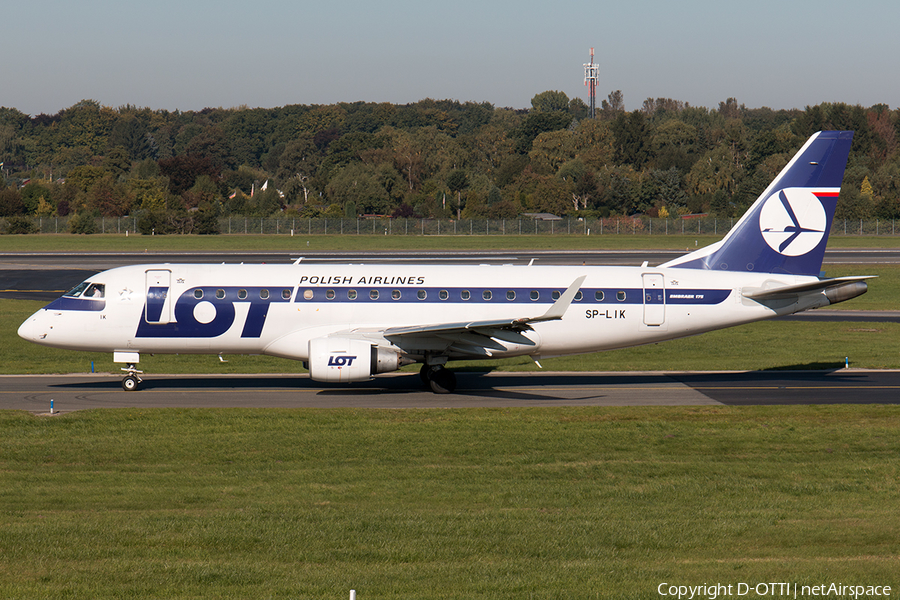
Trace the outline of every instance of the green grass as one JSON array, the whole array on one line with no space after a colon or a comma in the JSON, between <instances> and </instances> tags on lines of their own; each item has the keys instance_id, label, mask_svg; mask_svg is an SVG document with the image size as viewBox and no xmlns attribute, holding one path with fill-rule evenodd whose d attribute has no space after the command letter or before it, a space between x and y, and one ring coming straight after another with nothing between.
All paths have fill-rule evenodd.
<instances>
[{"instance_id":1,"label":"green grass","mask_svg":"<svg viewBox=\"0 0 900 600\"><path fill-rule=\"evenodd\" d=\"M686 584L786 581L810 585L833 582L898 586L900 540L900 409L884 406L822 407L482 409L450 410L102 410L46 418L0 410L0 598L117 598L346 598L352 587L363 598L653 598L660 583Z\"/></svg>"},{"instance_id":2,"label":"green grass","mask_svg":"<svg viewBox=\"0 0 900 600\"><path fill-rule=\"evenodd\" d=\"M231 252L254 251L289 252L299 256L304 252L390 250L446 250L535 250L650 249L694 250L719 240L723 236L681 234L663 235L565 235L461 235L457 236L431 235L425 236L407 235L282 235L154 236L99 234L95 235L48 234L44 235L0 235L0 252L107 252L214 251ZM829 240L829 248L900 248L900 235L894 236L832 236Z\"/></svg>"},{"instance_id":3,"label":"green grass","mask_svg":"<svg viewBox=\"0 0 900 600\"><path fill-rule=\"evenodd\" d=\"M867 280L868 290L864 295L827 308L837 310L900 310L900 268L896 265L825 265L826 276L831 277L874 275L877 279Z\"/></svg>"}]
</instances>

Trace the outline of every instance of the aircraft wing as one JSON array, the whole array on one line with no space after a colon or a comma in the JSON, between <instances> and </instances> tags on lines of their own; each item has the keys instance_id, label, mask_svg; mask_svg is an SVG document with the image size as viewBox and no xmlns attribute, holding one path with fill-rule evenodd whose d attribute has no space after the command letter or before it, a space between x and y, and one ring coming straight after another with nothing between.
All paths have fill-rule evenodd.
<instances>
[{"instance_id":1,"label":"aircraft wing","mask_svg":"<svg viewBox=\"0 0 900 600\"><path fill-rule=\"evenodd\" d=\"M446 347L451 347L458 352L474 355L490 356L492 350L502 350L506 348L501 342L516 344L533 345L533 342L521 334L532 329L531 324L541 322L561 319L587 276L582 276L577 278L543 315L535 316L406 326L390 327L381 332L384 337L402 345L405 339L415 338L420 340L426 338Z\"/></svg>"}]
</instances>

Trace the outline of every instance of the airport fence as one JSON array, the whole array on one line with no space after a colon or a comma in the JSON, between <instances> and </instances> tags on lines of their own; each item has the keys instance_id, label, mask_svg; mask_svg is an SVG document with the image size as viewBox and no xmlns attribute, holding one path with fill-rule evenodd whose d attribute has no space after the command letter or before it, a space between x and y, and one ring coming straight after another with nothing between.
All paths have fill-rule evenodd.
<instances>
[{"instance_id":1,"label":"airport fence","mask_svg":"<svg viewBox=\"0 0 900 600\"><path fill-rule=\"evenodd\" d=\"M476 236L537 235L725 235L734 225L737 220L708 217L681 219L671 219L640 217L585 219L570 218L558 220L508 219L478 219L464 220L409 218L367 218L363 219L317 218L259 218L233 216L218 218L219 232L223 234L294 235ZM900 220L870 219L836 219L832 225L831 236L891 236L900 234ZM98 217L95 221L94 233L129 235L138 231L139 218L130 217ZM33 232L47 234L66 233L70 231L69 222L71 217L32 217ZM0 218L0 232L9 233L10 223Z\"/></svg>"}]
</instances>

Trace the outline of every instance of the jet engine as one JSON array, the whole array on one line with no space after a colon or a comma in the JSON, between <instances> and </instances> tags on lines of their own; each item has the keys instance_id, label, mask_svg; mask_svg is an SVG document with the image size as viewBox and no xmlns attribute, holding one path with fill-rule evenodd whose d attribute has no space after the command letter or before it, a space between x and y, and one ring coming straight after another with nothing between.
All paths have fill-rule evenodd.
<instances>
[{"instance_id":1,"label":"jet engine","mask_svg":"<svg viewBox=\"0 0 900 600\"><path fill-rule=\"evenodd\" d=\"M374 374L395 371L405 364L413 362L402 358L400 354L394 350L383 348L361 339L334 337L324 337L310 340L308 366L311 379L322 382L340 382L363 381L370 379Z\"/></svg>"}]
</instances>

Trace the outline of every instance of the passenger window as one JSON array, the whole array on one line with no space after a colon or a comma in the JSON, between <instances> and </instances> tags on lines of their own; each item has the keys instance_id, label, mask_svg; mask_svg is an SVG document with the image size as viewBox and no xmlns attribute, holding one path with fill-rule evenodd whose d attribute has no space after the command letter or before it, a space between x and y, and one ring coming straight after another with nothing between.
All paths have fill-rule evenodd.
<instances>
[{"instance_id":1,"label":"passenger window","mask_svg":"<svg viewBox=\"0 0 900 600\"><path fill-rule=\"evenodd\" d=\"M509 290L506 292L506 296L507 300L511 301L515 300L516 296L516 294L514 290Z\"/></svg>"},{"instance_id":2,"label":"passenger window","mask_svg":"<svg viewBox=\"0 0 900 600\"><path fill-rule=\"evenodd\" d=\"M467 301L470 299L471 295L469 291L467 290L462 290L460 296L462 300Z\"/></svg>"},{"instance_id":3,"label":"passenger window","mask_svg":"<svg viewBox=\"0 0 900 600\"><path fill-rule=\"evenodd\" d=\"M530 293L530 299L533 301L539 300L540 295L539 291L533 290Z\"/></svg>"},{"instance_id":4,"label":"passenger window","mask_svg":"<svg viewBox=\"0 0 900 600\"><path fill-rule=\"evenodd\" d=\"M449 294L447 290L440 290L439 292L439 296L440 300L446 300L449 298Z\"/></svg>"},{"instance_id":5,"label":"passenger window","mask_svg":"<svg viewBox=\"0 0 900 600\"><path fill-rule=\"evenodd\" d=\"M282 292L282 298L286 300L290 300L292 292L291 289L283 289Z\"/></svg>"},{"instance_id":6,"label":"passenger window","mask_svg":"<svg viewBox=\"0 0 900 600\"><path fill-rule=\"evenodd\" d=\"M559 299L560 295L560 292L556 290L554 290L551 294L551 296L554 301Z\"/></svg>"},{"instance_id":7,"label":"passenger window","mask_svg":"<svg viewBox=\"0 0 900 600\"><path fill-rule=\"evenodd\" d=\"M604 292L601 290L597 290L594 295L596 301L601 302L604 300Z\"/></svg>"},{"instance_id":8,"label":"passenger window","mask_svg":"<svg viewBox=\"0 0 900 600\"><path fill-rule=\"evenodd\" d=\"M370 290L370 299L373 300L377 300L379 297L379 293L377 289L372 289L374 290Z\"/></svg>"},{"instance_id":9,"label":"passenger window","mask_svg":"<svg viewBox=\"0 0 900 600\"><path fill-rule=\"evenodd\" d=\"M224 299L225 297L225 291L222 289L217 289L215 295L217 299Z\"/></svg>"},{"instance_id":10,"label":"passenger window","mask_svg":"<svg viewBox=\"0 0 900 600\"><path fill-rule=\"evenodd\" d=\"M261 289L260 292L260 298L263 299L268 299L269 297L269 291L266 289Z\"/></svg>"},{"instance_id":11,"label":"passenger window","mask_svg":"<svg viewBox=\"0 0 900 600\"><path fill-rule=\"evenodd\" d=\"M395 300L399 300L401 297L401 292L398 290L393 290L391 294L392 299Z\"/></svg>"},{"instance_id":12,"label":"passenger window","mask_svg":"<svg viewBox=\"0 0 900 600\"><path fill-rule=\"evenodd\" d=\"M574 297L575 302L576 301L580 301L583 299L583 295L581 291L579 290Z\"/></svg>"},{"instance_id":13,"label":"passenger window","mask_svg":"<svg viewBox=\"0 0 900 600\"><path fill-rule=\"evenodd\" d=\"M626 292L624 291L618 291L616 295L617 300L621 302L626 300Z\"/></svg>"},{"instance_id":14,"label":"passenger window","mask_svg":"<svg viewBox=\"0 0 900 600\"><path fill-rule=\"evenodd\" d=\"M349 300L353 300L357 299L357 291L352 289L347 291L347 296Z\"/></svg>"},{"instance_id":15,"label":"passenger window","mask_svg":"<svg viewBox=\"0 0 900 600\"><path fill-rule=\"evenodd\" d=\"M483 299L486 301L490 301L492 298L492 292L489 290L485 290L483 293Z\"/></svg>"},{"instance_id":16,"label":"passenger window","mask_svg":"<svg viewBox=\"0 0 900 600\"><path fill-rule=\"evenodd\" d=\"M327 290L326 293L326 299L329 300L333 300L335 297L335 291L333 290Z\"/></svg>"},{"instance_id":17,"label":"passenger window","mask_svg":"<svg viewBox=\"0 0 900 600\"><path fill-rule=\"evenodd\" d=\"M312 300L314 296L314 293L312 289L305 289L303 293L303 298L306 300Z\"/></svg>"},{"instance_id":18,"label":"passenger window","mask_svg":"<svg viewBox=\"0 0 900 600\"><path fill-rule=\"evenodd\" d=\"M418 290L417 295L418 299L420 300L424 300L427 298L427 294L426 290Z\"/></svg>"},{"instance_id":19,"label":"passenger window","mask_svg":"<svg viewBox=\"0 0 900 600\"><path fill-rule=\"evenodd\" d=\"M204 295L204 293L202 289L195 289L193 294L196 299L202 299Z\"/></svg>"},{"instance_id":20,"label":"passenger window","mask_svg":"<svg viewBox=\"0 0 900 600\"><path fill-rule=\"evenodd\" d=\"M240 300L244 300L246 299L248 295L247 290L243 289L240 289L238 293L238 299Z\"/></svg>"}]
</instances>

